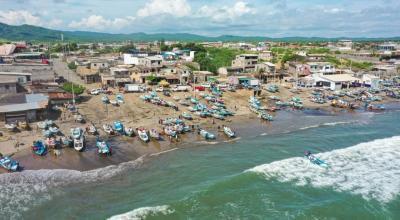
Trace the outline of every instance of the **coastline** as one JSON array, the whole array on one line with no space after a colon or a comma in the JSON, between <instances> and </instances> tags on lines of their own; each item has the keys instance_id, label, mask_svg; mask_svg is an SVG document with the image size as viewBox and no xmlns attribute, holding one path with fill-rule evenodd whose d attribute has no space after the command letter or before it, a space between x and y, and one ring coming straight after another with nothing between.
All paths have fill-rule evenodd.
<instances>
[{"instance_id":1,"label":"coastline","mask_svg":"<svg viewBox=\"0 0 400 220\"><path fill-rule=\"evenodd\" d=\"M251 93L247 91L242 91L246 94L232 93L229 97L223 96L229 109L236 108L236 115L224 121L196 118L188 124L200 124L204 128L218 135L217 140L213 141L206 141L194 132L181 135L179 142L167 140L164 136L162 141L153 141L145 144L136 137L121 137L117 136L106 137L101 130L100 135L108 140L114 150L114 154L110 157L99 156L96 149L94 136L88 136L87 146L84 152L77 152L72 148L62 148L59 156L54 155L51 151L43 157L33 155L27 144L38 138L41 132L35 130L18 133L19 137L23 144L18 150L9 145L5 154L12 154L15 159L21 163L25 170L54 169L66 169L86 171L135 160L143 156L156 155L176 149L204 145L211 145L223 142L237 141L243 138L249 138L260 135L284 133L309 127L338 122L349 121L356 121L363 116L357 113L364 111L349 111L332 107L328 104L321 105L310 102L303 97L307 95L300 96L306 101L304 110L294 110L288 109L272 113L276 119L271 122L264 122L247 109L247 98ZM136 127L159 128L158 122L159 118L171 116L176 117L183 111L176 112L164 107L155 107L151 104L142 102L137 94L125 94L126 98L133 105L142 104L137 107L143 109L133 117L129 112L133 110L123 105L114 110L112 115L104 116L105 112L100 109L98 104L100 97L95 95L87 102L79 105L79 109L85 116L87 120L94 124L100 131L101 123L105 121L98 118L106 118L108 123L120 119L125 124ZM62 115L56 123L67 135L70 128L74 126L84 127L84 125L75 123L71 116ZM226 123L240 135L235 139L229 139L216 128ZM392 100L386 99L383 103L390 103L399 104ZM145 116L145 112L153 112L153 116ZM8 145L12 144L14 140L9 140ZM314 116L316 121L308 120ZM8 142L0 142L1 146ZM97 114L91 114L94 110Z\"/></svg>"}]
</instances>

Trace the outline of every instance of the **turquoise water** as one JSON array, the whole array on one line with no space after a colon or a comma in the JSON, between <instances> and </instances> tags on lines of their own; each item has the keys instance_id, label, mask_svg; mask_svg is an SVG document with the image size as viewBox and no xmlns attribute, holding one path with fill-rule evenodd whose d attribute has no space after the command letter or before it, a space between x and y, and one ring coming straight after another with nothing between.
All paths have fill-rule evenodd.
<instances>
[{"instance_id":1,"label":"turquoise water","mask_svg":"<svg viewBox=\"0 0 400 220\"><path fill-rule=\"evenodd\" d=\"M244 137L234 142L213 144L181 149L118 166L86 172L70 171L31 171L24 174L9 175L0 177L0 182L11 181L13 186L0 188L1 210L3 214L0 219L131 219L352 219L400 219L400 125L400 112L391 111L383 114L365 113L360 120L343 123L343 119L317 126L309 126L289 132L267 135L259 135ZM307 149L315 152L330 164L330 169L321 168L302 158L303 151ZM11 194L16 198L10 199Z\"/></svg>"}]
</instances>

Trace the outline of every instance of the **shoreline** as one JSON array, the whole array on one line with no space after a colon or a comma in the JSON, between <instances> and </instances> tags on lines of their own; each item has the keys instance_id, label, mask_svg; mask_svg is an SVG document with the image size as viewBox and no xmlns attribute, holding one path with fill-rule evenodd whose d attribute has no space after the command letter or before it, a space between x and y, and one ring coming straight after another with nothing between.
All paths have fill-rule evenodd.
<instances>
[{"instance_id":1,"label":"shoreline","mask_svg":"<svg viewBox=\"0 0 400 220\"><path fill-rule=\"evenodd\" d=\"M275 120L271 122L265 122L260 119L253 113L248 110L247 102L247 98L237 99L230 97L223 96L228 108L233 109L233 106L239 105L235 115L223 121L197 118L187 124L200 124L202 128L209 130L218 136L216 141L207 141L200 137L196 132L192 132L181 135L179 142L170 141L166 138L160 141L152 141L149 143L144 143L137 138L113 136L109 137L105 136L101 130L100 136L108 140L114 150L114 154L110 157L101 156L97 154L94 136L88 135L88 141L87 146L84 152L77 152L72 148L61 148L61 155L56 156L50 151L43 157L33 155L27 143L38 138L39 132L34 130L21 132L17 134L24 145L17 150L11 146L7 148L12 151L4 154L12 154L15 159L27 170L52 169L69 169L73 170L86 171L135 160L143 156L159 155L172 150L181 148L194 147L201 145L211 145L226 142L238 141L242 138L254 137L265 134L275 134L289 132L318 124L328 123L342 118L351 117L361 117L359 113L365 111L350 111L332 107L329 105L321 105L315 104L311 106L307 105L303 110L296 110L288 109L270 113L275 116ZM138 108L145 109L135 116L130 115L130 106L121 106L116 109L111 117L107 117L107 122L120 118L125 114L121 121L128 126L143 127L151 128L161 126L157 123L159 118L170 116L175 117L183 111L176 112L165 108L141 102L137 94L126 94L127 99L134 105L141 104ZM77 126L84 127L84 124L78 124L74 122L71 116L66 116L64 114L60 118L65 120L57 120L56 123L62 131L68 132L70 127ZM88 106L92 103L83 103L79 105L79 109L85 116L87 121L94 123L99 131L101 127L101 120L96 121L90 119L94 116L92 110ZM216 129L223 124L227 124L237 132L239 137L235 139L230 139ZM303 116L309 116L316 117L321 123L308 124L308 120L304 120ZM101 118L104 114L98 106L93 105L94 110L97 111L96 118ZM397 106L399 102L391 100L386 100L380 103ZM141 118L144 112L153 110L153 116ZM329 116L331 121L324 122L321 116ZM99 95L90 98L93 99L100 99ZM246 98L248 94L238 94ZM266 93L261 101L265 101ZM1 147L5 142L0 142ZM213 120L216 124L211 124ZM13 139L7 143L12 143ZM132 97L136 97L135 101ZM156 115L160 117L153 117Z\"/></svg>"}]
</instances>

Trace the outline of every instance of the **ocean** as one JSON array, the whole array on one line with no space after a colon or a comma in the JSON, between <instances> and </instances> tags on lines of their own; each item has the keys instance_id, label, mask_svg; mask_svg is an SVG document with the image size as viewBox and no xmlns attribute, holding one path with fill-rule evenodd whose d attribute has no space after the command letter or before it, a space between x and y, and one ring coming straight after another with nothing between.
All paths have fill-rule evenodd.
<instances>
[{"instance_id":1,"label":"ocean","mask_svg":"<svg viewBox=\"0 0 400 220\"><path fill-rule=\"evenodd\" d=\"M198 144L138 159L134 161L83 172L70 170L42 170L0 175L0 219L61 219L192 219L400 219L400 113L398 109L393 109L383 113L362 112L355 114L345 114L333 117L324 115L302 113L291 122L296 125L274 130L251 126L237 140ZM326 169L310 163L303 155L304 150L310 150L320 158L328 162L330 167ZM274 123L279 127L279 117Z\"/></svg>"}]
</instances>

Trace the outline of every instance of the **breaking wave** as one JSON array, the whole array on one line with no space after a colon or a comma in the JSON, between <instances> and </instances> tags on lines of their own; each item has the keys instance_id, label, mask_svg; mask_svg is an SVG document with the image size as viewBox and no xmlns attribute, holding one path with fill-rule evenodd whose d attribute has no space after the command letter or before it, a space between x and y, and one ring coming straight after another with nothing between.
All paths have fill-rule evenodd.
<instances>
[{"instance_id":1,"label":"breaking wave","mask_svg":"<svg viewBox=\"0 0 400 220\"><path fill-rule=\"evenodd\" d=\"M332 122L320 124L308 126L300 128L300 130L305 130L313 128L325 127L332 126L347 124L354 123L351 121L344 122L344 121L342 122Z\"/></svg>"},{"instance_id":2,"label":"breaking wave","mask_svg":"<svg viewBox=\"0 0 400 220\"><path fill-rule=\"evenodd\" d=\"M400 192L400 174L399 170L400 164L400 136L395 136L390 138L380 139L365 143L361 143L351 147L318 154L316 156L326 161L330 164L330 169L325 169L311 163L305 158L299 157L291 158L258 166L248 170L245 172L253 172L262 174L268 179L275 179L282 182L292 182L297 185L303 186L308 185L315 187L329 187L339 192L347 192L361 196L367 200L374 199L383 203L388 203L397 197Z\"/></svg>"},{"instance_id":3,"label":"breaking wave","mask_svg":"<svg viewBox=\"0 0 400 220\"><path fill-rule=\"evenodd\" d=\"M102 168L86 171L66 170L62 169L54 170L28 170L18 173L10 173L0 175L0 214L8 219L20 219L22 212L28 211L32 207L46 201L51 200L53 193L50 193L50 189L54 191L56 187L62 187L79 183L91 183L106 180L125 173L130 170L137 168L144 162L145 157L141 157L136 160L119 164L120 165L113 165Z\"/></svg>"},{"instance_id":4,"label":"breaking wave","mask_svg":"<svg viewBox=\"0 0 400 220\"><path fill-rule=\"evenodd\" d=\"M168 206L164 205L162 206L146 207L138 208L126 213L110 217L108 220L139 220L144 219L147 217L158 215L168 215L174 213L175 211Z\"/></svg>"}]
</instances>

